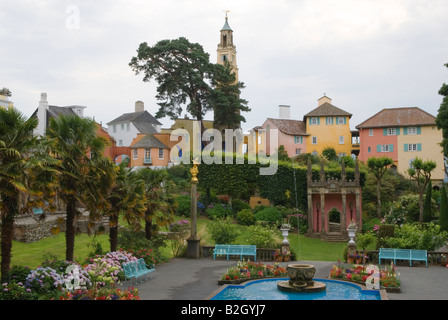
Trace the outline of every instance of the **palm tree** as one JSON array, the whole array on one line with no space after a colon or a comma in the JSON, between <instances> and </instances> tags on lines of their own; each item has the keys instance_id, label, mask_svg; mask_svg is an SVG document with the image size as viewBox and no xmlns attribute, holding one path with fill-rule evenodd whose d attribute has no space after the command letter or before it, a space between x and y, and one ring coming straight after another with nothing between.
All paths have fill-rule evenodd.
<instances>
[{"instance_id":1,"label":"palm tree","mask_svg":"<svg viewBox=\"0 0 448 320\"><path fill-rule=\"evenodd\" d=\"M106 213L108 214L110 222L110 245L111 251L117 251L118 235L118 229L119 215L123 214L129 225L133 226L138 229L141 218L144 218L144 214L146 209L146 200L145 195L144 182L138 178L137 174L128 167L129 160L126 159L116 166L114 172L115 176L115 180L110 192L107 197L107 201L109 202L109 207Z\"/></svg>"},{"instance_id":2,"label":"palm tree","mask_svg":"<svg viewBox=\"0 0 448 320\"><path fill-rule=\"evenodd\" d=\"M54 169L55 161L49 154L46 145L33 136L33 130L37 125L37 118L26 119L19 111L12 108L0 108L0 197L1 219L1 273L2 277L6 276L10 268L14 220L17 215L29 211L35 206L44 207L46 203L51 204L50 199L54 185L56 170ZM19 204L21 198L27 200L24 205Z\"/></svg>"},{"instance_id":3,"label":"palm tree","mask_svg":"<svg viewBox=\"0 0 448 320\"><path fill-rule=\"evenodd\" d=\"M102 203L104 196L104 191L108 185L103 185L97 181L102 181L105 173L104 156L102 155L106 142L104 138L97 136L97 130L96 123L92 120L75 116L60 116L57 118L52 118L46 133L47 137L52 139L54 156L60 160L60 167L59 190L61 197L66 207L66 260L73 261L75 234L75 229L76 218L79 213L77 207L81 204L85 205L88 209L93 210Z\"/></svg>"},{"instance_id":4,"label":"palm tree","mask_svg":"<svg viewBox=\"0 0 448 320\"><path fill-rule=\"evenodd\" d=\"M152 170L148 168L144 168L137 171L139 178L143 180L145 184L146 207L145 218L145 237L151 240L154 222L157 227L165 226L174 221L174 212L175 200L172 194L174 184L170 178L169 180L169 175L167 171L163 169Z\"/></svg>"}]
</instances>

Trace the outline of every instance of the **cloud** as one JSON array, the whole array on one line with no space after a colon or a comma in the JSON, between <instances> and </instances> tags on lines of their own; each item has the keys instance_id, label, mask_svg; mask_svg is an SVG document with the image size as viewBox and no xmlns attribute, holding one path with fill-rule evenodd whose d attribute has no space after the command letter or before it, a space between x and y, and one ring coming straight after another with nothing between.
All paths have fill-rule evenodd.
<instances>
[{"instance_id":1,"label":"cloud","mask_svg":"<svg viewBox=\"0 0 448 320\"><path fill-rule=\"evenodd\" d=\"M352 128L383 108L408 105L419 106L435 116L441 101L438 90L447 77L445 63L448 50L447 21L448 4L447 0L393 0L299 0L268 1L264 0L227 1L181 0L151 1L123 0L33 1L17 0L4 3L0 15L0 35L2 39L1 86L8 86L13 93L12 99L17 107L29 116L36 109L41 92L47 92L50 104L61 105L87 105L86 113L105 123L122 114L133 110L135 101L142 100L153 115L158 108L155 98L156 83L143 83L141 76L136 76L128 65L139 44L145 41L153 45L159 40L176 38L183 36L202 45L212 61L216 61L216 52L220 30L224 22L224 10L230 10L229 22L234 31L240 79L247 85L241 96L249 101L252 112L245 115L247 122L243 127L249 128L262 124L267 117L277 117L279 104L291 104L291 115L299 119L317 105L317 100L325 91L335 105L353 114L351 124ZM170 120L162 119L163 127L171 126ZM78 20L78 28L72 26Z\"/></svg>"}]
</instances>

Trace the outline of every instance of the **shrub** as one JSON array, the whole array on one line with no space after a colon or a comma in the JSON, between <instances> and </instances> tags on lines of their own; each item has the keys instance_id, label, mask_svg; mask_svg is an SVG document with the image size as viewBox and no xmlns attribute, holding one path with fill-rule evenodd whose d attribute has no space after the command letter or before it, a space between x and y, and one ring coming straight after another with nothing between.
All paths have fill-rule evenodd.
<instances>
[{"instance_id":1,"label":"shrub","mask_svg":"<svg viewBox=\"0 0 448 320\"><path fill-rule=\"evenodd\" d=\"M420 249L432 251L445 244L448 236L447 232L441 230L440 226L431 223L421 225L419 224L406 224L395 229L394 237L383 239L385 246L393 248L412 249Z\"/></svg>"},{"instance_id":2,"label":"shrub","mask_svg":"<svg viewBox=\"0 0 448 320\"><path fill-rule=\"evenodd\" d=\"M233 215L233 211L231 207L226 204L218 204L214 205L210 205L207 209L206 212L209 217L213 219L221 219L234 216Z\"/></svg>"},{"instance_id":3,"label":"shrub","mask_svg":"<svg viewBox=\"0 0 448 320\"><path fill-rule=\"evenodd\" d=\"M237 220L239 224L247 226L252 225L255 223L255 219L254 214L250 209L242 209L244 210L239 211L237 215Z\"/></svg>"},{"instance_id":4,"label":"shrub","mask_svg":"<svg viewBox=\"0 0 448 320\"><path fill-rule=\"evenodd\" d=\"M51 268L48 267L44 268L40 267L36 269L31 271L27 277L25 282L25 286L33 292L48 298L55 296L56 292L60 290L65 283L61 275Z\"/></svg>"},{"instance_id":5,"label":"shrub","mask_svg":"<svg viewBox=\"0 0 448 320\"><path fill-rule=\"evenodd\" d=\"M0 285L0 300L33 300L38 299L38 295L33 293L32 293L31 289L25 287L22 282L16 282L12 281L14 282L6 283L6 282Z\"/></svg>"},{"instance_id":6,"label":"shrub","mask_svg":"<svg viewBox=\"0 0 448 320\"><path fill-rule=\"evenodd\" d=\"M221 219L213 221L209 224L209 230L212 238L216 244L230 244L234 242L237 238L239 234L238 230L236 225L232 224L230 219Z\"/></svg>"},{"instance_id":7,"label":"shrub","mask_svg":"<svg viewBox=\"0 0 448 320\"><path fill-rule=\"evenodd\" d=\"M276 237L276 232L272 229L268 227L264 227L260 225L253 225L248 227L244 233L245 235L245 241L250 245L255 245L259 248L271 248L275 247Z\"/></svg>"},{"instance_id":8,"label":"shrub","mask_svg":"<svg viewBox=\"0 0 448 320\"><path fill-rule=\"evenodd\" d=\"M188 195L179 195L176 199L176 209L175 211L176 215L181 216L189 217L191 214L191 197Z\"/></svg>"},{"instance_id":9,"label":"shrub","mask_svg":"<svg viewBox=\"0 0 448 320\"><path fill-rule=\"evenodd\" d=\"M235 213L237 213L243 210L244 209L251 209L250 205L247 202L240 200L237 199L232 201L232 208Z\"/></svg>"},{"instance_id":10,"label":"shrub","mask_svg":"<svg viewBox=\"0 0 448 320\"><path fill-rule=\"evenodd\" d=\"M20 266L14 265L10 270L7 275L5 279L6 283L7 282L25 283L27 277L32 270L29 267L25 266Z\"/></svg>"},{"instance_id":11,"label":"shrub","mask_svg":"<svg viewBox=\"0 0 448 320\"><path fill-rule=\"evenodd\" d=\"M283 217L281 212L278 208L274 207L267 207L255 213L255 220L258 221L265 221L272 225L279 225L281 222Z\"/></svg>"}]
</instances>

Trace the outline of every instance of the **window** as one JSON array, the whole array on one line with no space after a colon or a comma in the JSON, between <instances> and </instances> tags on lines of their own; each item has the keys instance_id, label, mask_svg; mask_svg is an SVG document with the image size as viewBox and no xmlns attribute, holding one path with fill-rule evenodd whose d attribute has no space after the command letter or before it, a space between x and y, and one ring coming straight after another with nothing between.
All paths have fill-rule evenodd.
<instances>
[{"instance_id":1,"label":"window","mask_svg":"<svg viewBox=\"0 0 448 320\"><path fill-rule=\"evenodd\" d=\"M368 147L368 153L371 153L371 147Z\"/></svg>"},{"instance_id":2,"label":"window","mask_svg":"<svg viewBox=\"0 0 448 320\"><path fill-rule=\"evenodd\" d=\"M130 123L127 123L126 125L126 129L129 133L130 129Z\"/></svg>"},{"instance_id":3,"label":"window","mask_svg":"<svg viewBox=\"0 0 448 320\"><path fill-rule=\"evenodd\" d=\"M297 144L302 144L303 142L303 137L301 136L294 136L294 143Z\"/></svg>"},{"instance_id":4,"label":"window","mask_svg":"<svg viewBox=\"0 0 448 320\"><path fill-rule=\"evenodd\" d=\"M373 136L373 131L374 133L373 129L369 129L369 136Z\"/></svg>"},{"instance_id":5,"label":"window","mask_svg":"<svg viewBox=\"0 0 448 320\"><path fill-rule=\"evenodd\" d=\"M151 150L149 149L145 149L145 157L143 163L146 164L150 164L152 163L151 158Z\"/></svg>"},{"instance_id":6,"label":"window","mask_svg":"<svg viewBox=\"0 0 448 320\"><path fill-rule=\"evenodd\" d=\"M164 149L163 148L159 148L159 159L163 159L164 157Z\"/></svg>"},{"instance_id":7,"label":"window","mask_svg":"<svg viewBox=\"0 0 448 320\"><path fill-rule=\"evenodd\" d=\"M312 137L312 144L315 145L317 144L317 137L313 136L315 137Z\"/></svg>"},{"instance_id":8,"label":"window","mask_svg":"<svg viewBox=\"0 0 448 320\"><path fill-rule=\"evenodd\" d=\"M123 141L120 139L118 142L118 146L120 147L123 146Z\"/></svg>"},{"instance_id":9,"label":"window","mask_svg":"<svg viewBox=\"0 0 448 320\"><path fill-rule=\"evenodd\" d=\"M116 133L117 132L115 123L113 126L113 133Z\"/></svg>"},{"instance_id":10,"label":"window","mask_svg":"<svg viewBox=\"0 0 448 320\"><path fill-rule=\"evenodd\" d=\"M138 159L138 151L139 150L135 149L133 151L133 157L134 161L136 159Z\"/></svg>"},{"instance_id":11,"label":"window","mask_svg":"<svg viewBox=\"0 0 448 320\"><path fill-rule=\"evenodd\" d=\"M393 144L387 144L385 145L377 145L377 152L393 152Z\"/></svg>"},{"instance_id":12,"label":"window","mask_svg":"<svg viewBox=\"0 0 448 320\"><path fill-rule=\"evenodd\" d=\"M344 136L339 136L339 144L344 144Z\"/></svg>"},{"instance_id":13,"label":"window","mask_svg":"<svg viewBox=\"0 0 448 320\"><path fill-rule=\"evenodd\" d=\"M346 153L340 153L338 154L339 158L345 157L346 155Z\"/></svg>"},{"instance_id":14,"label":"window","mask_svg":"<svg viewBox=\"0 0 448 320\"><path fill-rule=\"evenodd\" d=\"M326 124L329 125L333 125L333 117L327 117L326 120Z\"/></svg>"},{"instance_id":15,"label":"window","mask_svg":"<svg viewBox=\"0 0 448 320\"><path fill-rule=\"evenodd\" d=\"M124 124L121 124L121 130L124 130L125 129Z\"/></svg>"},{"instance_id":16,"label":"window","mask_svg":"<svg viewBox=\"0 0 448 320\"><path fill-rule=\"evenodd\" d=\"M407 134L410 135L417 135L417 127L411 127L407 128Z\"/></svg>"},{"instance_id":17,"label":"window","mask_svg":"<svg viewBox=\"0 0 448 320\"><path fill-rule=\"evenodd\" d=\"M301 149L300 148L296 148L295 153L296 155L300 155L301 153Z\"/></svg>"},{"instance_id":18,"label":"window","mask_svg":"<svg viewBox=\"0 0 448 320\"><path fill-rule=\"evenodd\" d=\"M387 135L391 136L392 135L396 135L396 128L388 128L387 131Z\"/></svg>"},{"instance_id":19,"label":"window","mask_svg":"<svg viewBox=\"0 0 448 320\"><path fill-rule=\"evenodd\" d=\"M336 118L337 124L342 125L340 124L345 124L346 122L346 118L344 117L338 117Z\"/></svg>"},{"instance_id":20,"label":"window","mask_svg":"<svg viewBox=\"0 0 448 320\"><path fill-rule=\"evenodd\" d=\"M413 144L405 144L404 146L404 150L405 152L412 151L421 151L422 149L422 145L419 143L415 144L415 143Z\"/></svg>"},{"instance_id":21,"label":"window","mask_svg":"<svg viewBox=\"0 0 448 320\"><path fill-rule=\"evenodd\" d=\"M319 123L318 118L310 118L310 125L318 125Z\"/></svg>"}]
</instances>

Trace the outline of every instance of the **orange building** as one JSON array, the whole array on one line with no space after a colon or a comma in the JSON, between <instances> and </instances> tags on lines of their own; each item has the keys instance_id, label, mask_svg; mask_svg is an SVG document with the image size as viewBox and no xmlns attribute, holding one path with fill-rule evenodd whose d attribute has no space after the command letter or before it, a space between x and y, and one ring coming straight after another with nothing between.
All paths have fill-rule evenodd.
<instances>
[{"instance_id":1,"label":"orange building","mask_svg":"<svg viewBox=\"0 0 448 320\"><path fill-rule=\"evenodd\" d=\"M130 163L132 167L138 168L143 167L158 168L167 167L172 165L171 158L171 148L180 141L170 141L171 134L165 133L158 133L156 134L139 134L133 140L130 147L131 153L131 159Z\"/></svg>"}]
</instances>

